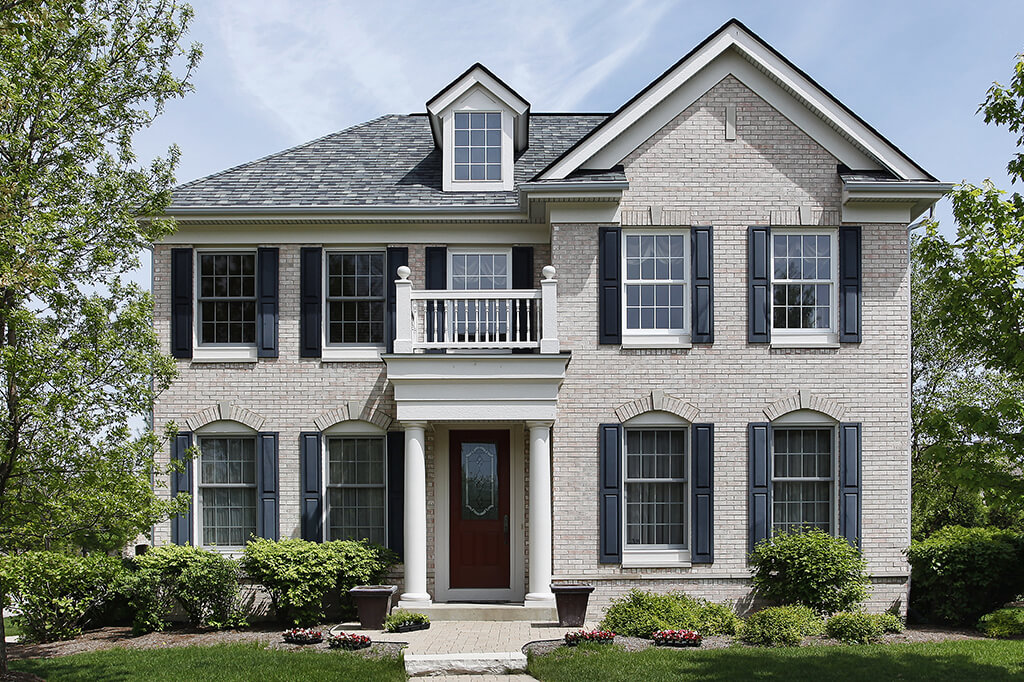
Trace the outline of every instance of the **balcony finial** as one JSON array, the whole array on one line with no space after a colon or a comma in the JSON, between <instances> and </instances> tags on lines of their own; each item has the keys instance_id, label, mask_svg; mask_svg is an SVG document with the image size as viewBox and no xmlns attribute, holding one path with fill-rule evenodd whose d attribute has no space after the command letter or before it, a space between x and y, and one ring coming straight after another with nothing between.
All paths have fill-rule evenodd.
<instances>
[{"instance_id":1,"label":"balcony finial","mask_svg":"<svg viewBox=\"0 0 1024 682\"><path fill-rule=\"evenodd\" d=\"M409 267L404 265L397 268L397 274L400 280L407 281L411 271Z\"/></svg>"},{"instance_id":2,"label":"balcony finial","mask_svg":"<svg viewBox=\"0 0 1024 682\"><path fill-rule=\"evenodd\" d=\"M546 265L542 270L542 274L545 280L553 280L556 274L555 268L551 265Z\"/></svg>"}]
</instances>

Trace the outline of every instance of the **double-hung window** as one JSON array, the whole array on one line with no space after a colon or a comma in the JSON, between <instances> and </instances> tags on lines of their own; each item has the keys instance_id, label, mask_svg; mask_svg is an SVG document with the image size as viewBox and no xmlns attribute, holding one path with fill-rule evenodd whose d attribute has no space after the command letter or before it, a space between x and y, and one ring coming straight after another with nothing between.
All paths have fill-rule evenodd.
<instances>
[{"instance_id":1,"label":"double-hung window","mask_svg":"<svg viewBox=\"0 0 1024 682\"><path fill-rule=\"evenodd\" d=\"M326 309L325 332L327 346L349 347L368 346L382 346L385 342L385 262L386 256L384 251L327 251L326 256Z\"/></svg>"},{"instance_id":2,"label":"double-hung window","mask_svg":"<svg viewBox=\"0 0 1024 682\"><path fill-rule=\"evenodd\" d=\"M327 520L328 540L366 540L383 545L386 541L386 484L385 441L383 437L371 436L348 436L327 438Z\"/></svg>"},{"instance_id":3,"label":"double-hung window","mask_svg":"<svg viewBox=\"0 0 1024 682\"><path fill-rule=\"evenodd\" d=\"M256 345L256 252L199 252L197 256L198 264L198 283L197 290L198 320L197 339L200 345Z\"/></svg>"},{"instance_id":4,"label":"double-hung window","mask_svg":"<svg viewBox=\"0 0 1024 682\"><path fill-rule=\"evenodd\" d=\"M453 178L457 181L502 181L501 141L502 135L502 114L498 112L455 112L454 117L454 155Z\"/></svg>"},{"instance_id":5,"label":"double-hung window","mask_svg":"<svg viewBox=\"0 0 1024 682\"><path fill-rule=\"evenodd\" d=\"M772 342L837 343L837 289L838 267L837 231L773 230L771 237L772 293L771 320Z\"/></svg>"},{"instance_id":6,"label":"double-hung window","mask_svg":"<svg viewBox=\"0 0 1024 682\"><path fill-rule=\"evenodd\" d=\"M507 249L491 251L474 250L468 251L450 249L448 253L449 288L454 291L478 291L483 292L509 290L511 286L511 251ZM492 299L487 299L484 292L477 299L453 299L451 321L455 338L459 340L502 341L507 338L510 321L510 305L498 295Z\"/></svg>"},{"instance_id":7,"label":"double-hung window","mask_svg":"<svg viewBox=\"0 0 1024 682\"><path fill-rule=\"evenodd\" d=\"M204 437L199 440L200 449L198 490L202 545L214 545L222 547L242 547L256 531L256 443L253 437Z\"/></svg>"},{"instance_id":8,"label":"double-hung window","mask_svg":"<svg viewBox=\"0 0 1024 682\"><path fill-rule=\"evenodd\" d=\"M687 483L687 428L648 428L626 428L625 433L623 493L625 508L625 549L681 549L686 547Z\"/></svg>"},{"instance_id":9,"label":"double-hung window","mask_svg":"<svg viewBox=\"0 0 1024 682\"><path fill-rule=\"evenodd\" d=\"M622 266L623 280L623 345L657 346L689 344L690 326L688 281L689 275L689 231L643 231L623 230Z\"/></svg>"},{"instance_id":10,"label":"double-hung window","mask_svg":"<svg viewBox=\"0 0 1024 682\"><path fill-rule=\"evenodd\" d=\"M772 533L784 533L816 528L831 534L833 528L834 462L834 429L827 427L777 428L772 429L772 506Z\"/></svg>"}]
</instances>

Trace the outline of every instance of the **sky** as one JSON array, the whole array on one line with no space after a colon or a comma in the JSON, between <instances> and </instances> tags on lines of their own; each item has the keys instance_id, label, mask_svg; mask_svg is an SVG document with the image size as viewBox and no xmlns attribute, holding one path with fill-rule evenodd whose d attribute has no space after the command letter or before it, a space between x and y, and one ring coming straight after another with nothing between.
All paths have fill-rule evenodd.
<instances>
[{"instance_id":1,"label":"sky","mask_svg":"<svg viewBox=\"0 0 1024 682\"><path fill-rule=\"evenodd\" d=\"M985 124L977 110L993 80L1009 81L1017 52L1024 52L1024 0L959 2L940 0L825 0L671 1L666 0L463 2L275 0L191 0L196 13L189 38L204 45L204 57L194 77L195 93L172 103L152 127L138 136L135 147L143 160L165 152L171 142L181 147L178 182L187 182L388 113L423 112L427 100L476 61L480 61L531 103L532 111L612 112L731 18L739 19L936 177L949 182L993 180L998 187L1011 187L1004 168L1016 143L1010 131ZM947 200L942 200L935 214L947 231L953 228ZM139 279L149 282L147 268Z\"/></svg>"}]
</instances>

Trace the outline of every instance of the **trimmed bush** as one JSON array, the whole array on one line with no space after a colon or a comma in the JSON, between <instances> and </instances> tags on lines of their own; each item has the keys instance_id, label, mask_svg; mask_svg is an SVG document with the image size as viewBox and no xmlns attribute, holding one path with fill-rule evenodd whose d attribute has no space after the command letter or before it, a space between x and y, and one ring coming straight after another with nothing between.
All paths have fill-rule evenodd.
<instances>
[{"instance_id":1,"label":"trimmed bush","mask_svg":"<svg viewBox=\"0 0 1024 682\"><path fill-rule=\"evenodd\" d=\"M891 634L895 634L902 633L905 628L904 622L897 614L885 612L887 613L875 614L872 616L884 633Z\"/></svg>"},{"instance_id":2,"label":"trimmed bush","mask_svg":"<svg viewBox=\"0 0 1024 682\"><path fill-rule=\"evenodd\" d=\"M966 625L974 625L982 615L994 611L1024 591L1024 571L1019 570L1024 560L1024 534L990 528L966 528L950 526L938 531L924 540L912 543L907 555L912 566L910 606L918 618L932 622Z\"/></svg>"},{"instance_id":3,"label":"trimmed bush","mask_svg":"<svg viewBox=\"0 0 1024 682\"><path fill-rule=\"evenodd\" d=\"M321 623L324 618L324 598L333 590L345 595L354 586L362 584L375 584L383 581L389 569L397 560L396 554L385 548L364 542L340 541L317 543L294 539L277 541L257 539L247 543L241 565L249 576L267 588L279 622L303 626Z\"/></svg>"},{"instance_id":4,"label":"trimmed bush","mask_svg":"<svg viewBox=\"0 0 1024 682\"><path fill-rule=\"evenodd\" d=\"M824 628L823 620L811 608L804 606L790 605L787 606L770 607L757 612L746 619L741 630L741 638L748 643L760 646L797 646L804 637L821 634Z\"/></svg>"},{"instance_id":5,"label":"trimmed bush","mask_svg":"<svg viewBox=\"0 0 1024 682\"><path fill-rule=\"evenodd\" d=\"M713 603L691 597L681 592L661 594L634 589L622 598L613 600L600 624L602 629L626 636L650 638L653 633L660 630L695 630L705 636L725 634L735 634L741 621L729 605Z\"/></svg>"},{"instance_id":6,"label":"trimmed bush","mask_svg":"<svg viewBox=\"0 0 1024 682\"><path fill-rule=\"evenodd\" d=\"M1000 609L981 617L976 627L989 637L1019 637L1024 636L1024 608L1017 607Z\"/></svg>"},{"instance_id":7,"label":"trimmed bush","mask_svg":"<svg viewBox=\"0 0 1024 682\"><path fill-rule=\"evenodd\" d=\"M880 619L870 614L862 612L841 612L835 614L828 619L825 628L826 634L831 638L850 644L866 644L874 642L880 638L884 631Z\"/></svg>"},{"instance_id":8,"label":"trimmed bush","mask_svg":"<svg viewBox=\"0 0 1024 682\"><path fill-rule=\"evenodd\" d=\"M771 602L783 605L805 605L824 615L855 608L867 597L869 580L865 574L865 562L859 550L843 539L834 537L818 529L801 532L776 535L759 542L749 557L754 571L753 583L758 592Z\"/></svg>"},{"instance_id":9,"label":"trimmed bush","mask_svg":"<svg viewBox=\"0 0 1024 682\"><path fill-rule=\"evenodd\" d=\"M21 611L19 622L25 642L48 642L69 639L79 635L90 620L113 595L117 576L122 570L121 559L101 555L84 557L72 556L56 552L37 551L0 557L0 572L8 598L17 602Z\"/></svg>"}]
</instances>

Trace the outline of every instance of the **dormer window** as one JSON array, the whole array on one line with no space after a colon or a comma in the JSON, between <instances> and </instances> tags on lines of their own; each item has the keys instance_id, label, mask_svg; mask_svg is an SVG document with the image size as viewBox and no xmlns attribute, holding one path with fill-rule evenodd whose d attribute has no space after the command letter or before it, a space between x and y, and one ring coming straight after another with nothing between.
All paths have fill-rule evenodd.
<instances>
[{"instance_id":1,"label":"dormer window","mask_svg":"<svg viewBox=\"0 0 1024 682\"><path fill-rule=\"evenodd\" d=\"M502 180L501 167L501 151L502 125L500 112L455 112L454 117L454 180L459 181L498 181Z\"/></svg>"}]
</instances>

